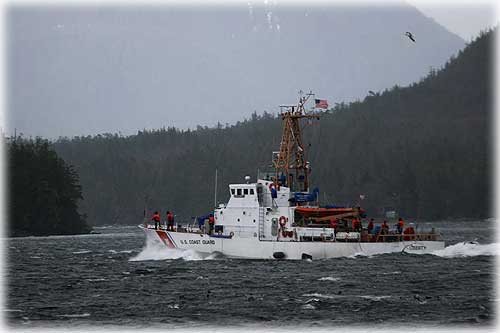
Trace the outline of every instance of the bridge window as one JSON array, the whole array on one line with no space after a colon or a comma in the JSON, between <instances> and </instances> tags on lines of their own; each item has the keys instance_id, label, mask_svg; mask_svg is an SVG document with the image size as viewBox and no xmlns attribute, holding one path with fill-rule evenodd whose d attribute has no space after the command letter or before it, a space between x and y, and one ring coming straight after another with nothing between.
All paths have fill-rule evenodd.
<instances>
[{"instance_id":1,"label":"bridge window","mask_svg":"<svg viewBox=\"0 0 500 333\"><path fill-rule=\"evenodd\" d=\"M234 197L235 193L235 189L233 187L231 190L231 193Z\"/></svg>"},{"instance_id":2,"label":"bridge window","mask_svg":"<svg viewBox=\"0 0 500 333\"><path fill-rule=\"evenodd\" d=\"M253 195L254 195L254 189L250 189L250 194Z\"/></svg>"},{"instance_id":3,"label":"bridge window","mask_svg":"<svg viewBox=\"0 0 500 333\"><path fill-rule=\"evenodd\" d=\"M239 188L237 190L237 196L241 196L242 194L242 190L243 189Z\"/></svg>"},{"instance_id":4,"label":"bridge window","mask_svg":"<svg viewBox=\"0 0 500 333\"><path fill-rule=\"evenodd\" d=\"M248 189L244 189L243 191L244 195L248 195Z\"/></svg>"}]
</instances>

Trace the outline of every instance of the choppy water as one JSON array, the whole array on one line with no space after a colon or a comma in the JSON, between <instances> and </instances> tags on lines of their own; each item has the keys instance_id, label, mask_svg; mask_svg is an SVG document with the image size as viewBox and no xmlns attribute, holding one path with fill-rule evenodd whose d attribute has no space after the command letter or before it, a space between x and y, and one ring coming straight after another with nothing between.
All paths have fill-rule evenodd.
<instances>
[{"instance_id":1,"label":"choppy water","mask_svg":"<svg viewBox=\"0 0 500 333\"><path fill-rule=\"evenodd\" d=\"M95 229L103 234L74 236L30 237L4 240L4 245L8 251L8 262L5 272L7 290L3 313L8 325L15 327L85 327L89 325L101 327L125 326L142 328L159 327L163 328L224 327L262 328L273 327L296 329L303 326L308 328L337 327L355 328L414 327L462 327L491 328L495 323L497 301L494 288L496 276L495 261L498 248L495 242L494 221L445 221L433 223L446 239L448 247L431 255L388 254L372 256L309 261L240 260L201 255L192 251L183 252L150 246L144 248L145 238L137 227L109 227ZM460 242L476 239L480 244L464 244Z\"/></svg>"}]
</instances>

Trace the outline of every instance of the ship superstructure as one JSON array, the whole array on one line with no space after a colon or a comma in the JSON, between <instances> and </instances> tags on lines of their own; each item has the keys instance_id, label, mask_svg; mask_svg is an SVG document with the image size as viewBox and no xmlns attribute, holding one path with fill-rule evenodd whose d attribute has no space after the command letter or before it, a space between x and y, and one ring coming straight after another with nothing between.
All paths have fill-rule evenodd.
<instances>
[{"instance_id":1,"label":"ship superstructure","mask_svg":"<svg viewBox=\"0 0 500 333\"><path fill-rule=\"evenodd\" d=\"M305 112L305 105L313 93L300 96L297 105L281 105L281 115L283 126L282 137L279 151L273 152L272 159L273 170L258 173L256 182L250 182L250 177L246 177L243 183L229 185L229 201L225 204L221 204L209 215L197 218L196 224L182 226L178 225L171 232L161 227L157 229L146 221L142 226L149 240L160 242L170 248L189 249L207 253L218 252L230 257L270 259L311 259L394 252L427 253L444 248L444 242L439 240L439 235L434 229L426 231L418 230L411 225L399 231L383 229L379 226L369 230L363 226L364 210L360 207L321 207L317 204L318 190L310 191L309 184L310 164L307 160L305 147L302 140L301 119L318 118L318 114Z\"/></svg>"}]
</instances>

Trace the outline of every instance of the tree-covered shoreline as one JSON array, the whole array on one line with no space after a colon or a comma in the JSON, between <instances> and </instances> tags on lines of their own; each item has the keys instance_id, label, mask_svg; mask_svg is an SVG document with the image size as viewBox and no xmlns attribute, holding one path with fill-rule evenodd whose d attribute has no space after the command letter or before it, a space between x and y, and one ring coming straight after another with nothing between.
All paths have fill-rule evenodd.
<instances>
[{"instance_id":1,"label":"tree-covered shoreline","mask_svg":"<svg viewBox=\"0 0 500 333\"><path fill-rule=\"evenodd\" d=\"M60 158L47 141L40 138L33 140L20 137L9 138L7 143L8 171L7 175L8 185L8 235L12 237L31 236L65 235L90 233L91 229L85 221L85 216L78 213L78 201L82 199L82 192L78 175L73 167Z\"/></svg>"}]
</instances>

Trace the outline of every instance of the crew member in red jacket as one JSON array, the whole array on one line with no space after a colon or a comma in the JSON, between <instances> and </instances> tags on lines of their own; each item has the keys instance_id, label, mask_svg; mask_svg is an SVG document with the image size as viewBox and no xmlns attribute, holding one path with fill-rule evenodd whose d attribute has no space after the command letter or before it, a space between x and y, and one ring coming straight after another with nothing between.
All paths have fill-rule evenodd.
<instances>
[{"instance_id":1,"label":"crew member in red jacket","mask_svg":"<svg viewBox=\"0 0 500 333\"><path fill-rule=\"evenodd\" d=\"M174 231L174 214L172 212L168 211L166 216L167 220L167 231Z\"/></svg>"},{"instance_id":2,"label":"crew member in red jacket","mask_svg":"<svg viewBox=\"0 0 500 333\"><path fill-rule=\"evenodd\" d=\"M330 227L334 229L334 233L336 236L338 224L336 218L332 218L330 221Z\"/></svg>"},{"instance_id":3,"label":"crew member in red jacket","mask_svg":"<svg viewBox=\"0 0 500 333\"><path fill-rule=\"evenodd\" d=\"M156 228L157 230L160 225L160 220L161 218L159 213L157 212L159 211L155 211L155 213L153 214L151 219L155 222L155 230Z\"/></svg>"},{"instance_id":4,"label":"crew member in red jacket","mask_svg":"<svg viewBox=\"0 0 500 333\"><path fill-rule=\"evenodd\" d=\"M213 234L214 230L215 220L213 215L210 215L208 219L209 223L209 234Z\"/></svg>"}]
</instances>

